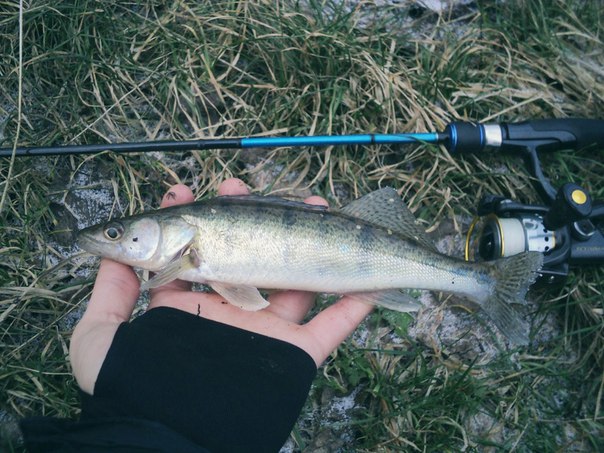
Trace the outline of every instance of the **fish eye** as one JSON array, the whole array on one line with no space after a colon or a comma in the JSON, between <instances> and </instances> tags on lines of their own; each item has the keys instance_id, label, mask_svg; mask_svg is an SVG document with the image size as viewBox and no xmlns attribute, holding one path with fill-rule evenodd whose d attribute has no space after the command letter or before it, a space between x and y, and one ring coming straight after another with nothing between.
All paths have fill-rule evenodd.
<instances>
[{"instance_id":1,"label":"fish eye","mask_svg":"<svg viewBox=\"0 0 604 453\"><path fill-rule=\"evenodd\" d=\"M104 236L108 239L113 241L117 240L121 238L124 232L124 228L122 224L118 222L109 222L105 227L103 231Z\"/></svg>"}]
</instances>

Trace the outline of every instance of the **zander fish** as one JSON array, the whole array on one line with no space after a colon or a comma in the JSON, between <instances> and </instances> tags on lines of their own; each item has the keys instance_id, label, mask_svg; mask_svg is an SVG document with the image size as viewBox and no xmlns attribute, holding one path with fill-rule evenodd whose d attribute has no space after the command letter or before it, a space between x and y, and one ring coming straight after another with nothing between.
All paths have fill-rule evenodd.
<instances>
[{"instance_id":1,"label":"zander fish","mask_svg":"<svg viewBox=\"0 0 604 453\"><path fill-rule=\"evenodd\" d=\"M369 303L400 311L414 311L420 307L416 301L399 290L409 288L448 292L464 296L480 305L500 330L516 343L527 343L529 329L509 303L523 303L528 288L535 279L544 259L540 252L529 252L492 262L470 263L439 253L393 188L384 188L352 202L339 211L273 197L254 196L224 196L127 217L84 229L78 233L78 244L88 252L157 273L152 279L142 285L142 289L159 286L175 279L205 283L232 304L247 310L259 310L269 305L257 289L292 289L350 295Z\"/></svg>"}]
</instances>

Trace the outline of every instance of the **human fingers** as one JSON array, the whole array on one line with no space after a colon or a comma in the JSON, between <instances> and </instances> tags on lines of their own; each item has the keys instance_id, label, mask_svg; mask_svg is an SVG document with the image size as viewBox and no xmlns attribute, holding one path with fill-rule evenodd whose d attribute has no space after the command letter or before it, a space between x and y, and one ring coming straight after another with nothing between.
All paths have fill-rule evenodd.
<instances>
[{"instance_id":1,"label":"human fingers","mask_svg":"<svg viewBox=\"0 0 604 453\"><path fill-rule=\"evenodd\" d=\"M160 208L166 208L172 206L183 204L190 203L194 201L194 196L190 188L182 184L176 184L169 189L164 196L160 204Z\"/></svg>"},{"instance_id":2,"label":"human fingers","mask_svg":"<svg viewBox=\"0 0 604 453\"><path fill-rule=\"evenodd\" d=\"M373 305L361 301L355 298L345 296L337 302L322 311L302 327L305 335L305 349L313 357L318 366L351 334L373 309Z\"/></svg>"},{"instance_id":3,"label":"human fingers","mask_svg":"<svg viewBox=\"0 0 604 453\"><path fill-rule=\"evenodd\" d=\"M302 322L314 304L316 298L316 294L312 292L288 290L290 291L283 291L272 294L269 298L270 306L266 309L281 318L298 324ZM328 206L327 201L321 197L317 196L310 196L303 201L308 204L323 206Z\"/></svg>"},{"instance_id":4,"label":"human fingers","mask_svg":"<svg viewBox=\"0 0 604 453\"><path fill-rule=\"evenodd\" d=\"M249 190L243 181L237 178L228 178L222 182L219 186L218 191L218 196L226 196L245 195L249 194Z\"/></svg>"},{"instance_id":5,"label":"human fingers","mask_svg":"<svg viewBox=\"0 0 604 453\"><path fill-rule=\"evenodd\" d=\"M310 196L304 200L304 204L305 203L318 206L323 206L327 207L329 206L327 201L323 198L319 196Z\"/></svg>"}]
</instances>

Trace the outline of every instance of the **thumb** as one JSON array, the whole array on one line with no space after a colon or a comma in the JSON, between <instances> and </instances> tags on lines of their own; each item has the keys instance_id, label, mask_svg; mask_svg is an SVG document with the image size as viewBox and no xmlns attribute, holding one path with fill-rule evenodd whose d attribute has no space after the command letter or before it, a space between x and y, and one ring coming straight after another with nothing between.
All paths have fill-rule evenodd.
<instances>
[{"instance_id":1,"label":"thumb","mask_svg":"<svg viewBox=\"0 0 604 453\"><path fill-rule=\"evenodd\" d=\"M139 281L134 271L128 266L116 262L109 259L102 259L97 276L92 294L87 308L85 316L91 318L98 320L109 320L122 322L129 320L139 295Z\"/></svg>"}]
</instances>

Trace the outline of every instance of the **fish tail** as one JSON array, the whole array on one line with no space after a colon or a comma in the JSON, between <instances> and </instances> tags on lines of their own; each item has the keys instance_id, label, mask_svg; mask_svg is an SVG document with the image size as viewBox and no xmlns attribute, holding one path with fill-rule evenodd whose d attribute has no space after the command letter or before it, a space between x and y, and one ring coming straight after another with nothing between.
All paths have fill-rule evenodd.
<instances>
[{"instance_id":1,"label":"fish tail","mask_svg":"<svg viewBox=\"0 0 604 453\"><path fill-rule=\"evenodd\" d=\"M536 279L543 263L543 255L539 252L524 252L524 253L486 263L490 268L490 272L495 281L494 289L488 298L481 303L482 307L494 323L509 339L512 343L524 345L528 344L528 338L529 328L528 324L510 304L526 304L525 297L530 286Z\"/></svg>"}]
</instances>

